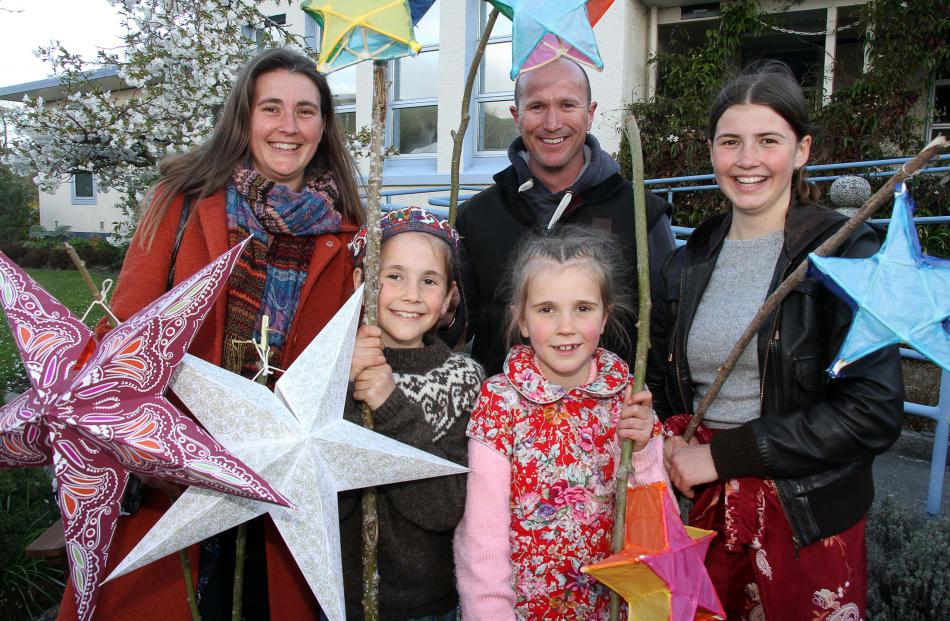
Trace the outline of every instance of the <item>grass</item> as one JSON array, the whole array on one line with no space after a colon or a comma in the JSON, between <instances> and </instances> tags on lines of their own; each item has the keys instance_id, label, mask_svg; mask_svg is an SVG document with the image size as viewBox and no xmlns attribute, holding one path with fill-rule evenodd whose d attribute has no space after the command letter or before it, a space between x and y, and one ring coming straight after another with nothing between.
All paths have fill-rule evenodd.
<instances>
[{"instance_id":1,"label":"grass","mask_svg":"<svg viewBox=\"0 0 950 621\"><path fill-rule=\"evenodd\" d=\"M86 287L78 271L69 270L29 269L28 273L39 285L61 302L77 317L82 317L92 300L92 294ZM8 323L4 321L0 327L0 388L5 392L22 392L28 385L16 346L10 333ZM103 314L100 308L92 309L85 323L92 328ZM92 277L99 287L106 278L116 278L112 273L93 273Z\"/></svg>"}]
</instances>

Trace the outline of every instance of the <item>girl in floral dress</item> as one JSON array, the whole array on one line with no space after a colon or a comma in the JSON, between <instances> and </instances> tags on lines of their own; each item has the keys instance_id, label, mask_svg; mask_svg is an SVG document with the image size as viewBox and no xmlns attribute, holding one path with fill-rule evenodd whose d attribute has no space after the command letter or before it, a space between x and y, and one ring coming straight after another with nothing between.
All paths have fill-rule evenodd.
<instances>
[{"instance_id":1,"label":"girl in floral dress","mask_svg":"<svg viewBox=\"0 0 950 621\"><path fill-rule=\"evenodd\" d=\"M463 618L478 620L546 619L575 620L606 619L609 615L608 590L581 570L610 554L614 507L614 477L621 439L633 440L636 484L664 479L660 428L651 409L652 397L648 391L632 394L629 366L616 355L597 346L605 331L617 331L622 315L629 309L620 253L612 237L585 228L565 226L554 232L527 238L512 267L511 318L508 333L513 344L501 373L484 382L469 425L469 472L465 515L455 534L455 554Z\"/></svg>"}]
</instances>

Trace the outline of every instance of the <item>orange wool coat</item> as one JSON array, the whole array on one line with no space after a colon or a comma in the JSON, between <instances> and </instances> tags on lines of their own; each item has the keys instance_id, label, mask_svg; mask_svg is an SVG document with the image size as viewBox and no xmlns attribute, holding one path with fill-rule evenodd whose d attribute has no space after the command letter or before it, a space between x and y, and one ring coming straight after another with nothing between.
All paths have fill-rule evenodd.
<instances>
[{"instance_id":1,"label":"orange wool coat","mask_svg":"<svg viewBox=\"0 0 950 621\"><path fill-rule=\"evenodd\" d=\"M316 239L310 264L279 366L287 368L353 293L352 260L345 246L359 228L345 223L340 233L319 235ZM148 621L190 621L179 555L171 555L103 586L96 612L97 619ZM112 301L112 310L121 320L129 317L165 292L171 254L183 204L180 196L169 208L151 248L147 250L142 247L137 233L129 248ZM275 620L315 620L319 618L316 600L271 520L266 517L266 545L270 617ZM194 205L181 243L175 267L175 284L183 280L229 249L224 189ZM141 507L136 516L120 518L109 555L107 576L158 520L170 504L166 494L146 487ZM227 307L226 290L213 307L189 348L190 353L215 364L220 364ZM73 588L69 582L59 612L58 620L76 620ZM189 550L194 580L198 569L198 546L192 546ZM109 328L101 323L100 335Z\"/></svg>"}]
</instances>

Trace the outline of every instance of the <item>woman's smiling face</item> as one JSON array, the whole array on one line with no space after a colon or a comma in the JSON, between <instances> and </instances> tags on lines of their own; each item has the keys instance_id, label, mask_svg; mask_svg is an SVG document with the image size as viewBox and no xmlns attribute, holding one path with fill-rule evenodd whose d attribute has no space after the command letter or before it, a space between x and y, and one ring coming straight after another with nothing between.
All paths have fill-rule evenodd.
<instances>
[{"instance_id":1,"label":"woman's smiling face","mask_svg":"<svg viewBox=\"0 0 950 621\"><path fill-rule=\"evenodd\" d=\"M719 186L737 211L750 216L764 216L776 209L784 211L790 205L792 177L796 169L803 167L810 153L811 136L804 136L800 141L788 122L770 107L758 104L738 104L730 107L723 113L716 125L715 134L709 145L714 173Z\"/></svg>"},{"instance_id":2,"label":"woman's smiling face","mask_svg":"<svg viewBox=\"0 0 950 621\"><path fill-rule=\"evenodd\" d=\"M255 87L255 97L251 114L249 148L253 167L267 178L297 191L302 187L306 168L314 156L321 140L324 128L320 97L317 86L305 75L281 69L262 74L258 77Z\"/></svg>"}]
</instances>

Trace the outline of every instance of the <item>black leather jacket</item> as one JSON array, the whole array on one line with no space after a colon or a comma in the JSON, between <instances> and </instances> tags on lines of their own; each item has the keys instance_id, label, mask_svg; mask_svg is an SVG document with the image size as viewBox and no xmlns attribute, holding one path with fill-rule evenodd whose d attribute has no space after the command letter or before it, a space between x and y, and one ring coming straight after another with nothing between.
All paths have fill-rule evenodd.
<instances>
[{"instance_id":1,"label":"black leather jacket","mask_svg":"<svg viewBox=\"0 0 950 621\"><path fill-rule=\"evenodd\" d=\"M847 366L838 380L830 380L825 373L849 329L851 309L813 278L808 278L796 287L757 333L757 350L761 384L761 417L713 436L711 452L721 480L749 476L774 479L797 545L805 545L847 529L865 515L873 499L872 461L874 456L888 449L899 435L902 422L903 388L898 347L887 347ZM652 323L652 348L647 381L654 395L654 405L661 418L693 410L694 390L686 357L686 338L731 223L731 213L709 219L666 262L656 284ZM792 205L786 218L785 240L769 288L770 294L817 246L842 226L846 218L831 210L812 205ZM864 224L844 243L835 256L866 257L877 251L881 240L875 230Z\"/></svg>"}]
</instances>

